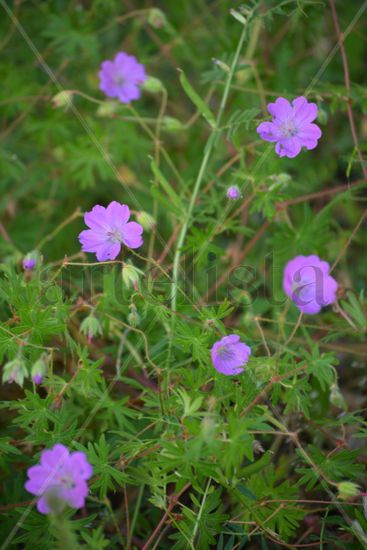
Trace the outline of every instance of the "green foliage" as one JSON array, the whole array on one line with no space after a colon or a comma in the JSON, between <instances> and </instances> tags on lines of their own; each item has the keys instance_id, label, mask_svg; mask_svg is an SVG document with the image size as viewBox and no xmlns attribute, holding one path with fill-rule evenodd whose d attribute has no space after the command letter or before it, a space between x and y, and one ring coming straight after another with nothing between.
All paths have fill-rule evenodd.
<instances>
[{"instance_id":1,"label":"green foliage","mask_svg":"<svg viewBox=\"0 0 367 550\"><path fill-rule=\"evenodd\" d=\"M367 546L366 488L366 407L365 394L367 306L366 302L365 159L367 97L365 83L366 11L354 2L335 1L349 68L350 90L346 88L343 62L329 3L310 0L251 0L235 7L231 0L171 2L100 0L0 3L1 148L0 153L0 359L1 363L0 538L4 548L187 549L296 548L298 544L352 550ZM56 517L40 515L24 486L28 469L38 463L42 451L58 443L85 453L94 470L85 507ZM322 136L317 149L302 152L295 158L281 158L255 132L259 122L270 120L266 105L280 96L290 99L302 95L317 103ZM96 264L94 255L81 252L77 234L84 229L83 212L114 200L129 205L132 219L144 224L144 245L136 251L125 247L115 262ZM339 285L336 303L317 314L302 316L282 290L283 265L294 256L316 254L329 263ZM102 95L98 78L100 64L120 50L136 56L152 79L139 100L127 105ZM235 333L253 350L243 374L225 377L213 368L210 351L216 340ZM240 187L241 199L227 200L226 191L231 184ZM28 254L37 259L33 270L25 270L21 263ZM31 378L42 362L43 379L39 386ZM350 106L356 130L350 129ZM239 40L244 39L236 61Z\"/></svg>"}]
</instances>

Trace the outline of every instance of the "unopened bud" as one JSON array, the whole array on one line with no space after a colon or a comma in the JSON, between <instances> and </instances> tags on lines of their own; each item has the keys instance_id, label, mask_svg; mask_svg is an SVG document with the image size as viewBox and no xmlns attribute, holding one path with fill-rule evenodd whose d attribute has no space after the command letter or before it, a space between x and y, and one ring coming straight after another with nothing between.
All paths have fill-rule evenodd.
<instances>
[{"instance_id":1,"label":"unopened bud","mask_svg":"<svg viewBox=\"0 0 367 550\"><path fill-rule=\"evenodd\" d=\"M137 309L135 305L136 304L132 304L128 307L130 308L130 312L128 316L128 323L133 327L135 327L139 325L140 321L140 317Z\"/></svg>"},{"instance_id":2,"label":"unopened bud","mask_svg":"<svg viewBox=\"0 0 367 550\"><path fill-rule=\"evenodd\" d=\"M136 218L139 224L141 224L144 230L149 231L153 230L156 226L156 222L154 218L148 213L144 211L142 211L137 213Z\"/></svg>"},{"instance_id":3,"label":"unopened bud","mask_svg":"<svg viewBox=\"0 0 367 550\"><path fill-rule=\"evenodd\" d=\"M157 78L149 76L148 77L144 82L141 87L144 91L155 94L156 93L160 93L163 89L163 85L161 81Z\"/></svg>"},{"instance_id":4,"label":"unopened bud","mask_svg":"<svg viewBox=\"0 0 367 550\"><path fill-rule=\"evenodd\" d=\"M357 496L360 492L359 486L355 483L347 481L342 482L338 483L337 488L338 486L338 497L344 500L346 500L350 497L352 497Z\"/></svg>"},{"instance_id":5,"label":"unopened bud","mask_svg":"<svg viewBox=\"0 0 367 550\"><path fill-rule=\"evenodd\" d=\"M36 252L29 252L24 258L22 263L23 267L26 271L30 271L34 269L38 263L38 261L40 258L38 253Z\"/></svg>"},{"instance_id":6,"label":"unopened bud","mask_svg":"<svg viewBox=\"0 0 367 550\"><path fill-rule=\"evenodd\" d=\"M83 320L80 326L80 332L87 336L89 342L91 342L93 338L97 336L102 335L103 331L100 323L93 313L92 313Z\"/></svg>"},{"instance_id":7,"label":"unopened bud","mask_svg":"<svg viewBox=\"0 0 367 550\"><path fill-rule=\"evenodd\" d=\"M172 117L166 116L164 117L163 117L161 126L163 130L174 133L177 132L181 131L184 129L184 125L177 119Z\"/></svg>"},{"instance_id":8,"label":"unopened bud","mask_svg":"<svg viewBox=\"0 0 367 550\"><path fill-rule=\"evenodd\" d=\"M97 116L102 117L106 117L116 113L120 106L120 104L116 101L111 100L113 101L106 100L108 101L105 101L99 105L96 112Z\"/></svg>"},{"instance_id":9,"label":"unopened bud","mask_svg":"<svg viewBox=\"0 0 367 550\"><path fill-rule=\"evenodd\" d=\"M220 60L215 58L212 58L213 63L221 69L226 72L230 72L230 68L227 64Z\"/></svg>"},{"instance_id":10,"label":"unopened bud","mask_svg":"<svg viewBox=\"0 0 367 550\"><path fill-rule=\"evenodd\" d=\"M239 12L233 9L231 9L230 12L231 15L237 20L244 25L246 25L247 21L247 19Z\"/></svg>"},{"instance_id":11,"label":"unopened bud","mask_svg":"<svg viewBox=\"0 0 367 550\"><path fill-rule=\"evenodd\" d=\"M139 276L140 271L131 264L130 263L128 264L124 264L122 271L122 276L124 284L128 287L132 286L136 292L137 290L140 277Z\"/></svg>"},{"instance_id":12,"label":"unopened bud","mask_svg":"<svg viewBox=\"0 0 367 550\"><path fill-rule=\"evenodd\" d=\"M167 19L164 13L158 8L151 8L148 15L147 20L148 24L149 24L154 28L161 28L167 25Z\"/></svg>"},{"instance_id":13,"label":"unopened bud","mask_svg":"<svg viewBox=\"0 0 367 550\"><path fill-rule=\"evenodd\" d=\"M15 382L23 388L24 379L28 377L28 372L24 361L22 357L18 356L13 360L6 363L3 369L3 375L2 380L4 384L6 382L11 383Z\"/></svg>"},{"instance_id":14,"label":"unopened bud","mask_svg":"<svg viewBox=\"0 0 367 550\"><path fill-rule=\"evenodd\" d=\"M43 353L39 358L33 365L31 371L31 375L33 382L37 385L41 384L42 381L47 371L48 364L47 361L47 356Z\"/></svg>"},{"instance_id":15,"label":"unopened bud","mask_svg":"<svg viewBox=\"0 0 367 550\"><path fill-rule=\"evenodd\" d=\"M342 394L341 393L337 384L333 384L331 387L330 396L329 398L332 405L344 410L347 410L347 405Z\"/></svg>"},{"instance_id":16,"label":"unopened bud","mask_svg":"<svg viewBox=\"0 0 367 550\"><path fill-rule=\"evenodd\" d=\"M63 90L57 94L52 98L52 102L55 107L57 108L68 107L72 104L73 91Z\"/></svg>"}]
</instances>

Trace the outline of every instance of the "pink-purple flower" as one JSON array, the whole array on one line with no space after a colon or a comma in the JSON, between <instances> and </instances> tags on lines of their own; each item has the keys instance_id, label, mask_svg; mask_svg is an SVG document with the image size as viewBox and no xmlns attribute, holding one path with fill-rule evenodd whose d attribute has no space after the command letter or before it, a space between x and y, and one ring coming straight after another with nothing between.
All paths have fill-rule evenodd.
<instances>
[{"instance_id":1,"label":"pink-purple flower","mask_svg":"<svg viewBox=\"0 0 367 550\"><path fill-rule=\"evenodd\" d=\"M330 268L328 262L322 260L316 255L298 256L289 261L285 266L283 278L283 287L284 291L292 300L300 311L304 313L311 314L319 313L322 307L328 306L336 301L336 296L338 284L334 278L329 274Z\"/></svg>"},{"instance_id":2,"label":"pink-purple flower","mask_svg":"<svg viewBox=\"0 0 367 550\"><path fill-rule=\"evenodd\" d=\"M236 186L229 186L226 192L226 195L228 199L233 200L237 200L241 195L239 188Z\"/></svg>"},{"instance_id":3,"label":"pink-purple flower","mask_svg":"<svg viewBox=\"0 0 367 550\"><path fill-rule=\"evenodd\" d=\"M86 212L84 216L85 223L90 228L81 232L78 237L84 252L90 252L95 253L98 261L114 260L120 252L122 243L132 249L138 248L143 244L143 240L142 236L143 230L142 226L136 222L129 222L130 215L130 211L127 205L113 201L106 207L98 205L94 206L90 212Z\"/></svg>"},{"instance_id":4,"label":"pink-purple flower","mask_svg":"<svg viewBox=\"0 0 367 550\"><path fill-rule=\"evenodd\" d=\"M268 110L273 118L272 122L263 122L257 127L257 131L261 138L270 142L276 142L275 149L276 153L281 157L285 156L291 158L296 157L300 152L303 146L310 150L315 148L319 139L322 134L320 128L312 122L317 118L318 109L316 103L309 103L305 97L300 96L293 100L292 104L286 99L281 97L276 99L275 103L268 103Z\"/></svg>"},{"instance_id":5,"label":"pink-purple flower","mask_svg":"<svg viewBox=\"0 0 367 550\"><path fill-rule=\"evenodd\" d=\"M123 52L119 52L112 61L108 59L101 64L101 69L99 73L100 83L100 89L109 97L116 98L123 103L127 103L140 98L141 93L140 86L147 78L144 66L138 62L135 57Z\"/></svg>"},{"instance_id":6,"label":"pink-purple flower","mask_svg":"<svg viewBox=\"0 0 367 550\"><path fill-rule=\"evenodd\" d=\"M213 345L211 352L211 356L214 367L220 373L227 375L235 375L243 372L244 366L248 361L249 357L251 354L251 348L244 343L240 341L240 336L233 334L224 337Z\"/></svg>"},{"instance_id":7,"label":"pink-purple flower","mask_svg":"<svg viewBox=\"0 0 367 550\"><path fill-rule=\"evenodd\" d=\"M89 491L87 481L92 476L93 470L84 452L70 452L63 444L56 444L52 449L44 450L41 454L40 464L39 464L28 469L28 479L25 484L26 490L32 494L38 497L37 506L38 511L44 514L55 513L59 513L68 505L73 508L78 509L84 506L85 500Z\"/></svg>"},{"instance_id":8,"label":"pink-purple flower","mask_svg":"<svg viewBox=\"0 0 367 550\"><path fill-rule=\"evenodd\" d=\"M23 259L23 268L27 271L29 271L33 270L36 265L36 261L34 258L27 256Z\"/></svg>"}]
</instances>

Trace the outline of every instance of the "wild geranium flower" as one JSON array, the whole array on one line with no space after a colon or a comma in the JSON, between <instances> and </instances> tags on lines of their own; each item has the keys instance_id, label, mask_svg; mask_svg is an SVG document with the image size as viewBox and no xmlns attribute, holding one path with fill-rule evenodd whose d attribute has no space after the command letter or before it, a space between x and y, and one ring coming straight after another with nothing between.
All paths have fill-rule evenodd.
<instances>
[{"instance_id":1,"label":"wild geranium flower","mask_svg":"<svg viewBox=\"0 0 367 550\"><path fill-rule=\"evenodd\" d=\"M92 475L93 470L84 452L70 452L63 444L56 444L52 449L44 450L41 455L40 464L29 468L27 472L29 479L25 482L25 487L28 492L39 497L37 504L38 511L44 514L55 513L59 513L68 505L73 508L78 509L84 506L85 499L89 491L87 481Z\"/></svg>"},{"instance_id":2,"label":"wild geranium flower","mask_svg":"<svg viewBox=\"0 0 367 550\"><path fill-rule=\"evenodd\" d=\"M99 73L100 83L100 89L109 97L116 98L123 103L127 103L139 99L141 95L140 86L147 78L144 66L138 62L136 58L123 52L119 52L112 61L108 59L101 64L101 69Z\"/></svg>"},{"instance_id":3,"label":"wild geranium flower","mask_svg":"<svg viewBox=\"0 0 367 550\"><path fill-rule=\"evenodd\" d=\"M313 255L308 256L298 256L288 262L285 267L283 278L283 287L284 291L292 300L301 312L309 314L318 314L322 307L335 303L338 284L334 278L329 274L330 268L328 262L320 260L319 256Z\"/></svg>"},{"instance_id":4,"label":"wild geranium flower","mask_svg":"<svg viewBox=\"0 0 367 550\"><path fill-rule=\"evenodd\" d=\"M211 356L214 367L220 373L227 375L234 375L243 372L244 366L248 361L249 357L251 354L251 348L244 343L240 341L240 336L233 334L224 337L213 345L211 352Z\"/></svg>"},{"instance_id":5,"label":"wild geranium flower","mask_svg":"<svg viewBox=\"0 0 367 550\"><path fill-rule=\"evenodd\" d=\"M86 212L84 216L85 223L90 229L82 231L78 237L84 252L95 252L98 261L114 260L120 252L122 243L132 249L140 247L143 242L142 236L143 230L142 226L136 222L128 222L130 215L130 211L127 205L113 201L106 207L98 205L94 206L90 212Z\"/></svg>"},{"instance_id":6,"label":"wild geranium flower","mask_svg":"<svg viewBox=\"0 0 367 550\"><path fill-rule=\"evenodd\" d=\"M239 188L236 186L231 186L227 188L226 194L227 198L231 200L237 200L241 195Z\"/></svg>"},{"instance_id":7,"label":"wild geranium flower","mask_svg":"<svg viewBox=\"0 0 367 550\"><path fill-rule=\"evenodd\" d=\"M312 123L317 117L318 109L316 103L309 103L305 97L300 96L292 101L292 104L284 98L280 97L273 103L269 103L267 107L269 112L273 117L273 122L263 122L257 127L257 131L261 138L270 142L276 142L275 149L276 153L281 157L285 156L291 158L296 157L300 152L302 147L306 147L309 151L317 146L317 142L322 134L320 129L317 125Z\"/></svg>"}]
</instances>

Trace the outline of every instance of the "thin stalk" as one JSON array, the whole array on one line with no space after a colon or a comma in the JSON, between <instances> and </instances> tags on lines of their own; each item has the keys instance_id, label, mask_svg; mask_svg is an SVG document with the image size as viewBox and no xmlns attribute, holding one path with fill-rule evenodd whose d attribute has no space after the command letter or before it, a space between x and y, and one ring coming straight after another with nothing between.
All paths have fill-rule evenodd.
<instances>
[{"instance_id":1,"label":"thin stalk","mask_svg":"<svg viewBox=\"0 0 367 550\"><path fill-rule=\"evenodd\" d=\"M190 222L192 213L209 160L211 156L212 151L217 139L213 139L213 134L211 134L208 140L205 148L205 152L194 187L185 220L182 226L178 239L173 265L173 278L171 298L171 309L175 313L177 302L177 292L178 276L181 253L182 246L184 242ZM243 45L246 34L246 27L244 26L242 30L238 45L230 69L216 120L216 138L220 133L218 129L227 101L233 77ZM175 316L172 317L174 323Z\"/></svg>"}]
</instances>

